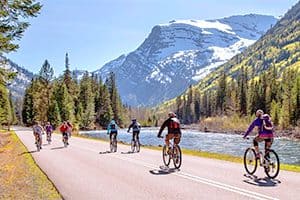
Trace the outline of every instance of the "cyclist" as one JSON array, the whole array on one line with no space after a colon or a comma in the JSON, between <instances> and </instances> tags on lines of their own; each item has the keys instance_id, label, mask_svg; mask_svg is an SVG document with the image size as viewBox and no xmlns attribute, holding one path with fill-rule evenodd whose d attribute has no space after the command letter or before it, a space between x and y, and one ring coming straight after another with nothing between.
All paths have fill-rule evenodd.
<instances>
[{"instance_id":1,"label":"cyclist","mask_svg":"<svg viewBox=\"0 0 300 200\"><path fill-rule=\"evenodd\" d=\"M44 131L43 127L38 123L40 122L35 122L33 126L33 133L35 137L35 143L36 145L39 140L40 145L40 149L42 149L42 135Z\"/></svg>"},{"instance_id":2,"label":"cyclist","mask_svg":"<svg viewBox=\"0 0 300 200\"><path fill-rule=\"evenodd\" d=\"M66 138L67 144L68 145L69 145L68 140L68 128L69 128L66 121L64 121L61 125L59 129L62 134L62 140L64 143L64 138Z\"/></svg>"},{"instance_id":3,"label":"cyclist","mask_svg":"<svg viewBox=\"0 0 300 200\"><path fill-rule=\"evenodd\" d=\"M174 142L177 146L180 142L181 136L180 122L177 118L175 113L173 112L169 112L168 115L169 118L163 123L161 127L157 136L157 137L161 138L161 135L165 127L168 127L168 134L167 134L165 139L165 143L168 148L168 152L169 152L170 146L170 140L173 139L174 139Z\"/></svg>"},{"instance_id":4,"label":"cyclist","mask_svg":"<svg viewBox=\"0 0 300 200\"><path fill-rule=\"evenodd\" d=\"M109 134L110 142L112 141L112 137L113 137L115 141L117 138L118 130L118 126L114 119L112 119L110 123L108 125L107 130L107 134Z\"/></svg>"},{"instance_id":5,"label":"cyclist","mask_svg":"<svg viewBox=\"0 0 300 200\"><path fill-rule=\"evenodd\" d=\"M141 129L141 125L139 124L135 118L131 120L133 121L132 122L128 128L127 132L128 132L129 134L131 127L133 131L132 140L133 142L136 137L138 144L139 142L139 134Z\"/></svg>"},{"instance_id":6,"label":"cyclist","mask_svg":"<svg viewBox=\"0 0 300 200\"><path fill-rule=\"evenodd\" d=\"M69 138L70 138L72 133L73 127L73 126L70 121L68 121L66 122L68 127L67 132Z\"/></svg>"},{"instance_id":7,"label":"cyclist","mask_svg":"<svg viewBox=\"0 0 300 200\"><path fill-rule=\"evenodd\" d=\"M49 138L50 143L51 141L51 136L53 131L53 127L50 122L47 122L46 126L45 127L46 132L47 136L47 138Z\"/></svg>"},{"instance_id":8,"label":"cyclist","mask_svg":"<svg viewBox=\"0 0 300 200\"><path fill-rule=\"evenodd\" d=\"M256 153L258 159L259 157L259 147L258 143L264 141L265 141L265 153L267 156L267 150L271 147L273 140L273 125L270 119L269 115L265 114L265 116L263 111L259 109L259 110L256 111L256 118L250 125L248 129L244 135L243 138L246 138L252 130L256 127L258 127L258 133L254 139L253 138L253 143Z\"/></svg>"}]
</instances>

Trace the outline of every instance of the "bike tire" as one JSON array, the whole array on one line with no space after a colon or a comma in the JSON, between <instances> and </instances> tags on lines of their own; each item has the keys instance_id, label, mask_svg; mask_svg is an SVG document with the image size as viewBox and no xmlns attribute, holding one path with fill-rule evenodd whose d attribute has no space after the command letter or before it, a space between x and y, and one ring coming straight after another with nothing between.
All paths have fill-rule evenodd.
<instances>
[{"instance_id":1,"label":"bike tire","mask_svg":"<svg viewBox=\"0 0 300 200\"><path fill-rule=\"evenodd\" d=\"M117 152L117 140L114 140L113 144L114 148L114 152Z\"/></svg>"},{"instance_id":2,"label":"bike tire","mask_svg":"<svg viewBox=\"0 0 300 200\"><path fill-rule=\"evenodd\" d=\"M140 151L140 145L139 141L136 141L136 152L139 153Z\"/></svg>"},{"instance_id":3,"label":"bike tire","mask_svg":"<svg viewBox=\"0 0 300 200\"><path fill-rule=\"evenodd\" d=\"M278 156L276 152L275 151L270 149L268 154L272 156L269 156L274 158L274 160L272 159L270 164L269 169L268 167L264 167L266 175L270 178L273 179L277 177L279 173L280 169L280 161ZM275 168L270 169L270 165L271 167L276 167L275 172L274 174L269 173ZM277 162L274 164L272 161L273 161Z\"/></svg>"},{"instance_id":4,"label":"bike tire","mask_svg":"<svg viewBox=\"0 0 300 200\"><path fill-rule=\"evenodd\" d=\"M256 154L255 150L251 148L247 148L244 154L244 167L247 173L252 175L253 174L254 174L257 168L257 166L258 162L257 164ZM253 166L252 168L251 170L251 166ZM249 155L249 160L248 158Z\"/></svg>"},{"instance_id":5,"label":"bike tire","mask_svg":"<svg viewBox=\"0 0 300 200\"><path fill-rule=\"evenodd\" d=\"M136 146L135 141L133 139L131 142L131 152L134 153Z\"/></svg>"},{"instance_id":6,"label":"bike tire","mask_svg":"<svg viewBox=\"0 0 300 200\"><path fill-rule=\"evenodd\" d=\"M182 154L181 149L179 145L175 145L173 149L173 163L175 168L178 169L181 167L182 161Z\"/></svg>"},{"instance_id":7,"label":"bike tire","mask_svg":"<svg viewBox=\"0 0 300 200\"><path fill-rule=\"evenodd\" d=\"M164 145L162 153L164 165L167 166L169 166L171 158L169 154L167 152L167 147L168 146Z\"/></svg>"}]
</instances>

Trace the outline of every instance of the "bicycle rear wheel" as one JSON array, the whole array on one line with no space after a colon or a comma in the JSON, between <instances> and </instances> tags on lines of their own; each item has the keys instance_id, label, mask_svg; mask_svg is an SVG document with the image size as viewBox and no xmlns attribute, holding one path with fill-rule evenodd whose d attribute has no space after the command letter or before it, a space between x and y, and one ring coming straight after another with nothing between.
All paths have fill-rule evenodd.
<instances>
[{"instance_id":1,"label":"bicycle rear wheel","mask_svg":"<svg viewBox=\"0 0 300 200\"><path fill-rule=\"evenodd\" d=\"M136 145L136 143L133 139L131 142L131 152L133 153L135 151Z\"/></svg>"},{"instance_id":2,"label":"bicycle rear wheel","mask_svg":"<svg viewBox=\"0 0 300 200\"><path fill-rule=\"evenodd\" d=\"M244 166L247 173L252 175L253 174L254 174L257 168L257 163L256 154L254 150L255 149L249 148L247 148L244 154Z\"/></svg>"},{"instance_id":3,"label":"bicycle rear wheel","mask_svg":"<svg viewBox=\"0 0 300 200\"><path fill-rule=\"evenodd\" d=\"M173 149L173 162L176 169L179 169L182 163L182 153L180 147L181 146L175 145Z\"/></svg>"},{"instance_id":4,"label":"bicycle rear wheel","mask_svg":"<svg viewBox=\"0 0 300 200\"><path fill-rule=\"evenodd\" d=\"M140 150L140 144L138 140L136 142L136 152L138 152L139 154Z\"/></svg>"},{"instance_id":5,"label":"bicycle rear wheel","mask_svg":"<svg viewBox=\"0 0 300 200\"><path fill-rule=\"evenodd\" d=\"M162 154L163 156L163 161L165 165L165 166L169 166L171 158L170 157L170 156L167 151L168 151L167 147L168 146L164 145Z\"/></svg>"},{"instance_id":6,"label":"bicycle rear wheel","mask_svg":"<svg viewBox=\"0 0 300 200\"><path fill-rule=\"evenodd\" d=\"M265 165L264 169L265 167L265 172L269 178L274 178L278 176L280 169L280 163L279 158L277 154L274 150L269 150L269 151L265 156L266 167Z\"/></svg>"},{"instance_id":7,"label":"bicycle rear wheel","mask_svg":"<svg viewBox=\"0 0 300 200\"><path fill-rule=\"evenodd\" d=\"M114 148L114 152L117 152L117 141L118 140L114 139L113 144Z\"/></svg>"}]
</instances>

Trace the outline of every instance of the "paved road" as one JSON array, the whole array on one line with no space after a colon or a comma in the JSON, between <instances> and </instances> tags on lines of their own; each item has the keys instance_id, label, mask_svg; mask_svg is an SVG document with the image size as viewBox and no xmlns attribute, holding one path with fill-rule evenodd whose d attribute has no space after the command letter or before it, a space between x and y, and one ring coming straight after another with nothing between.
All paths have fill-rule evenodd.
<instances>
[{"instance_id":1,"label":"paved road","mask_svg":"<svg viewBox=\"0 0 300 200\"><path fill-rule=\"evenodd\" d=\"M161 170L162 163L161 152L142 148L139 154L128 154L129 146L119 145L117 153L107 153L108 147L108 143L100 141L71 137L69 148L63 148L60 135L55 135L51 145L44 145L40 152L35 152L36 149L34 144L32 132L28 129L24 128L16 128L16 133L32 154L37 163L53 182L65 199L82 199L86 200L101 199L131 199L182 199L186 200L195 199L278 199L300 199L300 173L295 173L283 171L280 172L278 179L272 180L265 178L262 168L259 168L255 177L245 175L243 165L229 162L202 158L184 155L182 167L180 171L170 170Z\"/></svg>"}]
</instances>

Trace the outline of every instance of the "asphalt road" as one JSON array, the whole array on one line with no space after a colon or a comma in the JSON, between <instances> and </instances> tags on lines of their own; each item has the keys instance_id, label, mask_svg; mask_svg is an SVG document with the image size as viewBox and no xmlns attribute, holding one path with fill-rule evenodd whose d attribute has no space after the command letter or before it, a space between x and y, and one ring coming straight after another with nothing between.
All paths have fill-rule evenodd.
<instances>
[{"instance_id":1,"label":"asphalt road","mask_svg":"<svg viewBox=\"0 0 300 200\"><path fill-rule=\"evenodd\" d=\"M162 159L161 152L142 148L140 153L129 153L130 147L125 145L118 145L118 153L108 153L109 146L108 142L87 139L74 137L70 138L70 147L64 148L61 139L61 135L54 134L52 145L44 144L41 152L36 152L36 149L31 129L23 128L15 128L17 134L28 149L28 153L32 154L36 162L54 184L65 199L82 199L86 200L101 199L140 199L183 199L187 200L194 199L268 199L300 199L300 173L281 171L278 177L274 180L268 179L264 173L263 168L259 167L254 177L246 175L243 165L224 161L183 155L183 163L180 170L168 169L162 168L163 164ZM45 134L42 139L45 140Z\"/></svg>"}]
</instances>

